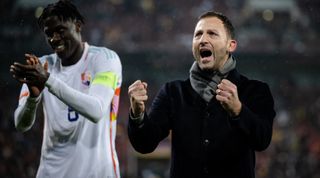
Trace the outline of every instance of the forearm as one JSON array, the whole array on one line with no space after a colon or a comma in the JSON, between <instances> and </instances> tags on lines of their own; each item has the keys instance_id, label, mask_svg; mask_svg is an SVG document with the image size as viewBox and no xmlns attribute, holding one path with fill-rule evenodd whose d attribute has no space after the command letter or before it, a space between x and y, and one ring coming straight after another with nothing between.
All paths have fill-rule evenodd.
<instances>
[{"instance_id":1,"label":"forearm","mask_svg":"<svg viewBox=\"0 0 320 178\"><path fill-rule=\"evenodd\" d=\"M29 130L32 126L34 123L36 116L37 107L38 107L40 100L40 96L36 98L32 98L28 96L25 100L26 101L21 102L16 110L15 109L14 118L15 126L17 129L18 130L23 132Z\"/></svg>"},{"instance_id":2,"label":"forearm","mask_svg":"<svg viewBox=\"0 0 320 178\"><path fill-rule=\"evenodd\" d=\"M107 88L103 86L99 85L92 86L89 90L89 94L86 94L74 89L66 84L60 80L52 76L50 76L46 84L50 92L71 108L90 120L96 123L108 113L108 109L111 103L114 91L110 88Z\"/></svg>"},{"instance_id":3,"label":"forearm","mask_svg":"<svg viewBox=\"0 0 320 178\"><path fill-rule=\"evenodd\" d=\"M132 145L135 149L137 151L144 154L145 153L150 153L155 150L160 141L160 139L158 138L155 125L154 125L147 120L147 115L148 114L144 113L142 118L137 119L139 120L133 120L131 114L129 116L128 129L128 133L129 139Z\"/></svg>"},{"instance_id":4,"label":"forearm","mask_svg":"<svg viewBox=\"0 0 320 178\"><path fill-rule=\"evenodd\" d=\"M149 153L155 150L159 143L165 138L169 135L169 128L168 117L164 114L163 113L165 112L155 112L151 110L148 114L145 111L140 117L134 118L132 118L132 113L129 114L128 131L129 138L131 143L135 149L137 151L141 153Z\"/></svg>"},{"instance_id":5,"label":"forearm","mask_svg":"<svg viewBox=\"0 0 320 178\"><path fill-rule=\"evenodd\" d=\"M274 113L273 111L260 115L253 113L248 107L244 105L239 116L237 118L233 118L232 117L231 122L241 129L248 137L248 139L255 150L260 151L265 149L269 146L272 136L272 128Z\"/></svg>"}]
</instances>

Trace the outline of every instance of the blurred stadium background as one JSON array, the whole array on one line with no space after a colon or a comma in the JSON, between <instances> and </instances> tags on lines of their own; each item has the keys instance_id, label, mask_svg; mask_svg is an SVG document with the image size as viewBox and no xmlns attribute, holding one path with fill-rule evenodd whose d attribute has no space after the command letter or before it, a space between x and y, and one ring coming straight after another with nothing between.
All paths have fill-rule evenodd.
<instances>
[{"instance_id":1,"label":"blurred stadium background","mask_svg":"<svg viewBox=\"0 0 320 178\"><path fill-rule=\"evenodd\" d=\"M175 79L185 79L193 60L191 52L191 46L192 36L197 17L206 10L214 9L224 13L230 18L235 25L239 46L235 55L238 59L237 63L239 71L253 78L263 80L270 84L275 100L277 114L274 124L274 133L272 143L266 151L257 154L257 178L320 178L320 52L319 48L320 26L320 0L314 0L176 0L172 1L168 0L73 0L87 20L83 32L84 39L93 45L106 46L117 51L122 61L124 76L118 120L117 147L121 168L122 178L164 178L168 177L170 150L170 143L169 139L163 141L154 153L146 155L137 154L132 148L127 137L126 129L128 105L127 88L135 79L141 79L149 83L150 101L164 82ZM12 78L9 73L9 65L15 61L23 61L23 53L32 53L38 56L51 52L45 41L44 37L37 25L35 18L46 4L54 1L50 0L0 0L0 55L1 59L0 72L0 178L34 178L39 161L42 133L42 119L40 115L31 131L20 133L15 130L13 123L13 113L17 103L20 87Z\"/></svg>"}]
</instances>

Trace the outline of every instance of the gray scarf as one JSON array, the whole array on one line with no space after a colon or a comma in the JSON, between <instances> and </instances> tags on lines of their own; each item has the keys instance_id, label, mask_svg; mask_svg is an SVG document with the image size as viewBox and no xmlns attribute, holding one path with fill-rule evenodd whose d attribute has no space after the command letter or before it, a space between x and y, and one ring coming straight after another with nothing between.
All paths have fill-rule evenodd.
<instances>
[{"instance_id":1,"label":"gray scarf","mask_svg":"<svg viewBox=\"0 0 320 178\"><path fill-rule=\"evenodd\" d=\"M190 70L190 80L192 88L206 101L209 102L215 96L216 92L217 86L221 81L222 79L227 77L228 73L235 68L236 64L236 61L231 55L228 60L226 62L221 70L217 71L204 71L200 69L197 63L198 62L194 62Z\"/></svg>"}]
</instances>

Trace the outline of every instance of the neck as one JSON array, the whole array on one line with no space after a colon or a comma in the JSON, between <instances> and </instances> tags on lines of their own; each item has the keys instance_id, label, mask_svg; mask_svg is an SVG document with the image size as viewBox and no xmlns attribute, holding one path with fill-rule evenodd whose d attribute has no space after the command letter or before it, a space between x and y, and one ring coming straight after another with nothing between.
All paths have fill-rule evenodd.
<instances>
[{"instance_id":1,"label":"neck","mask_svg":"<svg viewBox=\"0 0 320 178\"><path fill-rule=\"evenodd\" d=\"M84 44L82 41L75 50L73 54L67 59L62 60L62 66L69 66L77 63L81 58L84 51Z\"/></svg>"}]
</instances>

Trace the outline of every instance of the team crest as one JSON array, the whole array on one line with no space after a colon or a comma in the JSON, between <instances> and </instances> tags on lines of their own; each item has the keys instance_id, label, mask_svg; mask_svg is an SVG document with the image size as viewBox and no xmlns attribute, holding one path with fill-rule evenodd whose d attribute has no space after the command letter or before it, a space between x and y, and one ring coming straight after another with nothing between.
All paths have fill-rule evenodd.
<instances>
[{"instance_id":1,"label":"team crest","mask_svg":"<svg viewBox=\"0 0 320 178\"><path fill-rule=\"evenodd\" d=\"M91 81L91 74L87 71L86 71L81 74L81 78L82 84L87 85L85 86L89 86Z\"/></svg>"}]
</instances>

